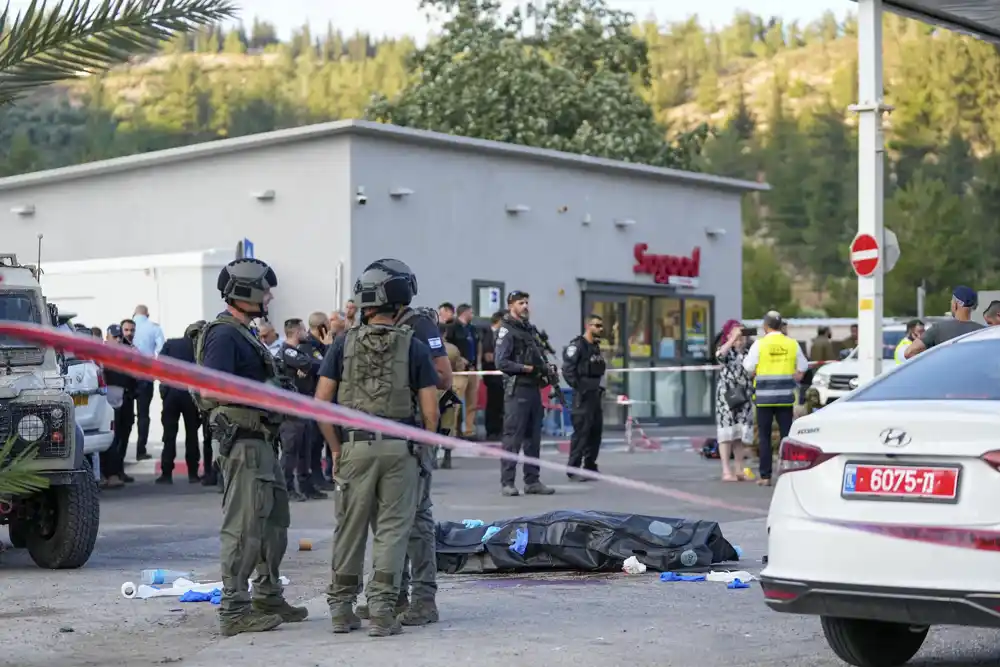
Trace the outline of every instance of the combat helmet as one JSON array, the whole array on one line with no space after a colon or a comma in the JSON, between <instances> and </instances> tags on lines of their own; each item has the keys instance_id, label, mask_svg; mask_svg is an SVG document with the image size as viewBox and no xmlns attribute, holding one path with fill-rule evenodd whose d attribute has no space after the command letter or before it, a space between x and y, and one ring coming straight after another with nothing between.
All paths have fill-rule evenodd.
<instances>
[{"instance_id":1,"label":"combat helmet","mask_svg":"<svg viewBox=\"0 0 1000 667\"><path fill-rule=\"evenodd\" d=\"M235 302L239 301L259 305L259 313L247 313L245 314L266 316L265 295L269 289L276 287L278 283L276 275L269 265L260 260L252 258L244 258L232 261L223 268L218 279L217 286L224 301L235 307Z\"/></svg>"},{"instance_id":2,"label":"combat helmet","mask_svg":"<svg viewBox=\"0 0 1000 667\"><path fill-rule=\"evenodd\" d=\"M354 289L355 300L359 308L377 308L388 311L409 305L415 293L413 287L416 279L405 264L396 260L386 259L374 263L367 268L356 281Z\"/></svg>"},{"instance_id":3,"label":"combat helmet","mask_svg":"<svg viewBox=\"0 0 1000 667\"><path fill-rule=\"evenodd\" d=\"M400 260L392 258L383 258L373 262L366 267L365 271L372 269L380 269L397 274L406 275L410 281L412 296L418 295L418 286L415 274L408 265Z\"/></svg>"}]
</instances>

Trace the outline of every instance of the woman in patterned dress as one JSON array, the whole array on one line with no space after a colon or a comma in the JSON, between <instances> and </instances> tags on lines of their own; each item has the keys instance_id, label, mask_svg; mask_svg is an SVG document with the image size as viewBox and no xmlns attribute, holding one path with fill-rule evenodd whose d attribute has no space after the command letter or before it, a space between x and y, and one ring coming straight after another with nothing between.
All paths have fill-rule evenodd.
<instances>
[{"instance_id":1,"label":"woman in patterned dress","mask_svg":"<svg viewBox=\"0 0 1000 667\"><path fill-rule=\"evenodd\" d=\"M722 469L722 480L728 482L744 481L745 446L753 443L753 424L752 381L743 367L743 361L746 350L746 338L742 333L742 324L736 320L728 320L716 341L716 357L721 366L716 399L717 438ZM741 403L733 400L737 398L746 399ZM730 454L734 454L734 461L730 464Z\"/></svg>"}]
</instances>

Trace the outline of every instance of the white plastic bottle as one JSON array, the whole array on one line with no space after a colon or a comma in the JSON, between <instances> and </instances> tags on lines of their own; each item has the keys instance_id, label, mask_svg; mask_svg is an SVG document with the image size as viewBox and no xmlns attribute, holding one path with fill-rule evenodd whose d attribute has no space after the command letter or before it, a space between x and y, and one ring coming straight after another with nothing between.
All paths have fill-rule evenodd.
<instances>
[{"instance_id":1,"label":"white plastic bottle","mask_svg":"<svg viewBox=\"0 0 1000 667\"><path fill-rule=\"evenodd\" d=\"M194 573L161 569L146 569L141 572L141 583L148 585L160 585L171 584L178 579L193 579Z\"/></svg>"}]
</instances>

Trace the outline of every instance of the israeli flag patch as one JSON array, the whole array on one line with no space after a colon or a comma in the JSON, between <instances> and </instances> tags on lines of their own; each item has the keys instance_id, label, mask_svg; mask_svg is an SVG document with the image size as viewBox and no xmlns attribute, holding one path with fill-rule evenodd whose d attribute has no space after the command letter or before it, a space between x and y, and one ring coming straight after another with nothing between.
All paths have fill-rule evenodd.
<instances>
[{"instance_id":1,"label":"israeli flag patch","mask_svg":"<svg viewBox=\"0 0 1000 667\"><path fill-rule=\"evenodd\" d=\"M428 339L429 348L434 349L440 349L442 346L442 340L438 337Z\"/></svg>"}]
</instances>

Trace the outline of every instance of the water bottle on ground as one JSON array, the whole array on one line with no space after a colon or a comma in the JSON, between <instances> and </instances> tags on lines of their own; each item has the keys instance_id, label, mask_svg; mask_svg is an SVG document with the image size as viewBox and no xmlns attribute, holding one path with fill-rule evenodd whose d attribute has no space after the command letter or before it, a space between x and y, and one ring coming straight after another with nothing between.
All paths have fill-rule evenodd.
<instances>
[{"instance_id":1,"label":"water bottle on ground","mask_svg":"<svg viewBox=\"0 0 1000 667\"><path fill-rule=\"evenodd\" d=\"M191 572L187 572L159 569L146 569L141 572L141 583L148 585L158 585L171 584L178 579L182 578L192 580L195 575Z\"/></svg>"}]
</instances>

